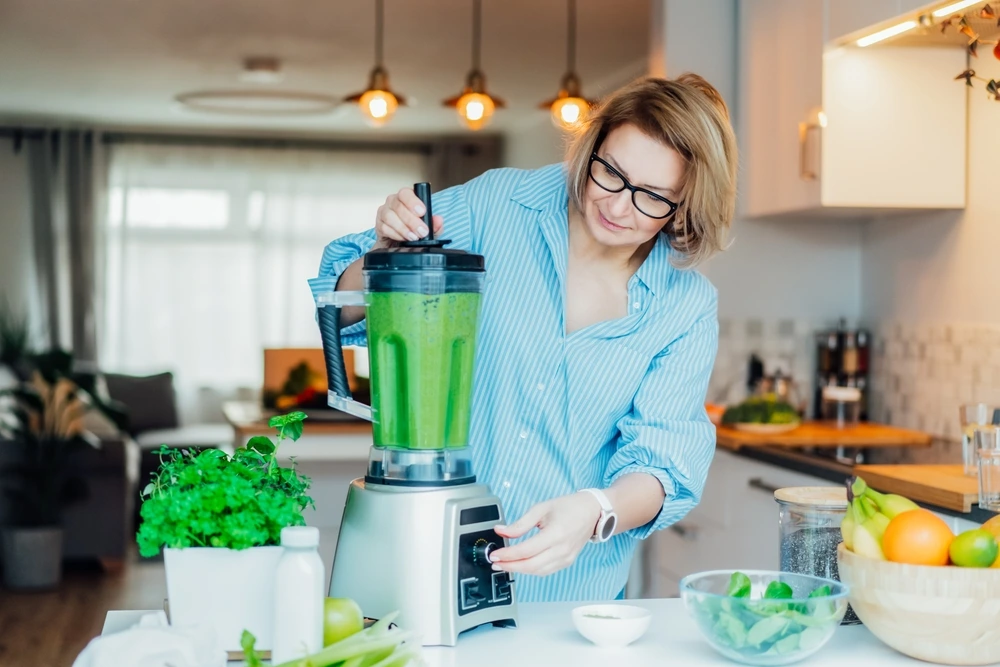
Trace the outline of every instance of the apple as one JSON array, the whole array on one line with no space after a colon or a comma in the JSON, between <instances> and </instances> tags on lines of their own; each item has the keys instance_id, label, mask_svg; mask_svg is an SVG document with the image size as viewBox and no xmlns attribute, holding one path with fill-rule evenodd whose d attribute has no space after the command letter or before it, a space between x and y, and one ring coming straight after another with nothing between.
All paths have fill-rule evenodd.
<instances>
[{"instance_id":1,"label":"apple","mask_svg":"<svg viewBox=\"0 0 1000 667\"><path fill-rule=\"evenodd\" d=\"M323 630L323 643L324 647L331 645L364 629L364 619L361 609L353 599L326 597L324 601Z\"/></svg>"}]
</instances>

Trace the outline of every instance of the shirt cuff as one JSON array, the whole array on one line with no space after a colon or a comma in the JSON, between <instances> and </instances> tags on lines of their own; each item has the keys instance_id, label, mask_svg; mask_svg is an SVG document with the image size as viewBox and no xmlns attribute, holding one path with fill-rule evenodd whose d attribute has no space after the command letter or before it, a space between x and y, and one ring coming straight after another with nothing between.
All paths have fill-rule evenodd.
<instances>
[{"instance_id":1,"label":"shirt cuff","mask_svg":"<svg viewBox=\"0 0 1000 667\"><path fill-rule=\"evenodd\" d=\"M636 464L632 464L624 467L615 473L608 482L607 486L614 484L618 479L627 474L642 473L649 474L659 481L664 492L664 499L663 504L656 517L646 524L620 533L633 539L642 540L648 538L651 534L664 528L679 520L693 508L694 504L691 499L677 498L676 493L677 486L674 480L664 469Z\"/></svg>"}]
</instances>

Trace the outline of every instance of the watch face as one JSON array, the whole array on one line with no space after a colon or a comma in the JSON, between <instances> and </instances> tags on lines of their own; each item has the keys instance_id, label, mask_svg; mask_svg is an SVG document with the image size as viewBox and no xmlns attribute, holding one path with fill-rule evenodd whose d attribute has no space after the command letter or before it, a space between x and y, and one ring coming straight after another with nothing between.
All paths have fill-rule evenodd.
<instances>
[{"instance_id":1,"label":"watch face","mask_svg":"<svg viewBox=\"0 0 1000 667\"><path fill-rule=\"evenodd\" d=\"M600 541L607 541L613 535L617 522L617 518L615 514L610 514L598 525L599 537Z\"/></svg>"}]
</instances>

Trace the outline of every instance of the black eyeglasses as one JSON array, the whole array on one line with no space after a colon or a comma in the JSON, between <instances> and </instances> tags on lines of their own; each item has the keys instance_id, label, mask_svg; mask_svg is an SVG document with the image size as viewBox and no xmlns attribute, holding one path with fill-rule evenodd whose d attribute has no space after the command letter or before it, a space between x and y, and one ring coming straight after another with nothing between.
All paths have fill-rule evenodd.
<instances>
[{"instance_id":1,"label":"black eyeglasses","mask_svg":"<svg viewBox=\"0 0 1000 667\"><path fill-rule=\"evenodd\" d=\"M617 170L607 162L599 157L596 152L591 155L588 167L590 178L600 187L608 192L617 193L627 189L632 193L632 201L635 208L648 217L655 219L667 218L677 210L678 204L648 190L634 186Z\"/></svg>"}]
</instances>

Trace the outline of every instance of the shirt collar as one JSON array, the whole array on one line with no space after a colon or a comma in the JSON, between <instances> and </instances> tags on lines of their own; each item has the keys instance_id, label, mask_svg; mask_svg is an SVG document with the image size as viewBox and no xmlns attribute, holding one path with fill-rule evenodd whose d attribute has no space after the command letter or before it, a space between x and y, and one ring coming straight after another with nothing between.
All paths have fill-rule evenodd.
<instances>
[{"instance_id":1,"label":"shirt collar","mask_svg":"<svg viewBox=\"0 0 1000 667\"><path fill-rule=\"evenodd\" d=\"M551 210L558 206L565 206L568 198L567 175L566 166L562 163L557 163L527 172L511 196L513 200L529 208L541 211Z\"/></svg>"},{"instance_id":2,"label":"shirt collar","mask_svg":"<svg viewBox=\"0 0 1000 667\"><path fill-rule=\"evenodd\" d=\"M671 262L673 251L665 234L659 233L649 254L637 271L635 275L654 295L663 296L667 293L675 271L677 270Z\"/></svg>"}]
</instances>

